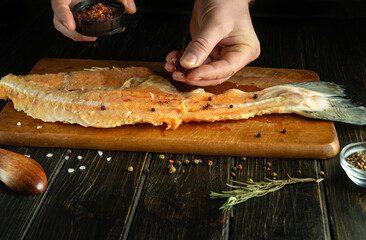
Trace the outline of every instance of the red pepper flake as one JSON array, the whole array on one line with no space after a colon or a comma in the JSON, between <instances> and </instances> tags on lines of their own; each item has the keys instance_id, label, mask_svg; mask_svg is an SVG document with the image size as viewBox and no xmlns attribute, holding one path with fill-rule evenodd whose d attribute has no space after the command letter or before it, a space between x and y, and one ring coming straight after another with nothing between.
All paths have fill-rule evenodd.
<instances>
[{"instance_id":1,"label":"red pepper flake","mask_svg":"<svg viewBox=\"0 0 366 240\"><path fill-rule=\"evenodd\" d=\"M189 69L182 67L180 63L180 59L176 59L178 60L175 60L174 65L174 71L178 71L183 73L186 77L192 70L193 72L193 69Z\"/></svg>"},{"instance_id":2,"label":"red pepper flake","mask_svg":"<svg viewBox=\"0 0 366 240\"><path fill-rule=\"evenodd\" d=\"M169 162L172 166L174 164L174 160L169 160Z\"/></svg>"},{"instance_id":3,"label":"red pepper flake","mask_svg":"<svg viewBox=\"0 0 366 240\"><path fill-rule=\"evenodd\" d=\"M237 167L238 170L242 170L243 168L243 167L240 163Z\"/></svg>"},{"instance_id":4,"label":"red pepper flake","mask_svg":"<svg viewBox=\"0 0 366 240\"><path fill-rule=\"evenodd\" d=\"M83 21L92 22L105 21L113 19L121 15L122 13L122 9L114 6L105 5L101 3L98 3L86 8L78 13L76 15L77 18Z\"/></svg>"}]
</instances>

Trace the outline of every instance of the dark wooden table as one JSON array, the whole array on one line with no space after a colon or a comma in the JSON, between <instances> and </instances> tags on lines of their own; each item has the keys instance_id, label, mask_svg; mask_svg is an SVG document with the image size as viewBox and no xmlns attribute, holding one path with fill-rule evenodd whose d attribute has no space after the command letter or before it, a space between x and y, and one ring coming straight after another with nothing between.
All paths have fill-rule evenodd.
<instances>
[{"instance_id":1,"label":"dark wooden table","mask_svg":"<svg viewBox=\"0 0 366 240\"><path fill-rule=\"evenodd\" d=\"M210 190L219 191L227 189L225 184L231 180L230 168L242 161L241 157L223 156L195 156L188 154L164 154L168 160L201 158L205 161L211 159L214 163L210 170L204 165L186 167L184 174L167 174L167 162L157 159L160 153L104 151L101 157L96 150L75 149L69 154L65 148L38 148L22 146L0 146L6 149L31 156L43 166L48 177L49 185L44 194L31 196L16 193L0 183L0 239L366 239L366 189L359 187L350 181L340 166L338 156L326 160L300 159L249 158L243 163L244 169L236 174L235 180L244 181L248 179L261 180L269 176L270 172L261 170L264 163L271 162L273 171L283 178L301 168L301 177L319 177L321 171L325 171L325 181L319 184L306 183L288 186L277 192L247 202L234 208L233 217L218 210L225 201L208 199ZM300 6L288 1L258 1L252 6L253 22L261 43L262 55L251 66L271 67L314 70L324 80L344 85L350 97L366 106L366 5L364 1L296 1ZM130 17L125 33L99 40L95 43L77 43L66 38L54 29L52 22L52 11L49 1L32 1L6 0L0 4L3 13L0 17L0 77L9 74L27 74L39 59L49 58L113 59L118 60L163 62L170 51L184 49L189 42L189 7L174 11L161 7L152 8L141 1L138 13ZM335 123L341 147L353 142L366 141L366 127ZM69 168L77 168L82 165L86 166L85 170L68 173ZM130 164L134 166L134 172L125 171ZM149 175L144 174L144 169L150 169ZM52 152L51 158L45 156Z\"/></svg>"}]
</instances>

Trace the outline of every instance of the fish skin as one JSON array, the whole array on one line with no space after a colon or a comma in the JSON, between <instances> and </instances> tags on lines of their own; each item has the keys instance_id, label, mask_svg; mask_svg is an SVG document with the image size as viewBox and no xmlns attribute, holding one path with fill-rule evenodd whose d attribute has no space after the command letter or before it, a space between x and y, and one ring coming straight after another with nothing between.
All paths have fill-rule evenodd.
<instances>
[{"instance_id":1,"label":"fish skin","mask_svg":"<svg viewBox=\"0 0 366 240\"><path fill-rule=\"evenodd\" d=\"M0 79L0 99L12 99L16 111L22 111L33 118L40 119L46 122L61 122L81 125L86 127L109 128L140 123L149 123L157 126L166 124L166 129L175 129L184 122L197 121L204 121L208 122L245 119L266 114L279 113L295 113L306 117L364 125L366 121L366 109L343 98L345 96L343 88L333 83L317 81L313 82L295 83L279 85L255 92L244 92L236 89L232 89L217 95L205 92L201 87L190 92L180 92L166 79L143 67L131 67L129 68L96 68L89 70L66 73L18 76L10 74ZM256 94L257 98L252 97Z\"/></svg>"}]
</instances>

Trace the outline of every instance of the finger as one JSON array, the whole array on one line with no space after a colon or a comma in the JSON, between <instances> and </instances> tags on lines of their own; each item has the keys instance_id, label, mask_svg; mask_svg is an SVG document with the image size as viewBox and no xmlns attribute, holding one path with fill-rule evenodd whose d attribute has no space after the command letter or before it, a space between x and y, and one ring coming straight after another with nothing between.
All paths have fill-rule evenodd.
<instances>
[{"instance_id":1,"label":"finger","mask_svg":"<svg viewBox=\"0 0 366 240\"><path fill-rule=\"evenodd\" d=\"M55 28L59 31L64 35L69 38L75 41L94 41L98 38L94 37L91 37L82 35L75 31L71 31L64 26L56 17L55 15L54 18L54 22Z\"/></svg>"},{"instance_id":2,"label":"finger","mask_svg":"<svg viewBox=\"0 0 366 240\"><path fill-rule=\"evenodd\" d=\"M243 67L255 59L258 55L257 51L252 47L248 45L238 45L229 47L223 51L222 55L220 60L210 62L209 64L201 66L194 71L192 71L188 77L189 81L209 80L213 80L227 78L233 75Z\"/></svg>"},{"instance_id":3,"label":"finger","mask_svg":"<svg viewBox=\"0 0 366 240\"><path fill-rule=\"evenodd\" d=\"M134 0L120 0L120 2L124 5L125 9L125 11L129 14L134 14L136 11L136 6Z\"/></svg>"},{"instance_id":4,"label":"finger","mask_svg":"<svg viewBox=\"0 0 366 240\"><path fill-rule=\"evenodd\" d=\"M173 72L172 76L174 80L182 82L184 82L188 79L187 78L183 73L179 72Z\"/></svg>"},{"instance_id":5,"label":"finger","mask_svg":"<svg viewBox=\"0 0 366 240\"><path fill-rule=\"evenodd\" d=\"M220 84L224 82L230 78L231 77L225 77L227 78L223 78L214 80L205 80L195 81L191 81L187 79L184 80L184 82L190 85L199 86L203 86L201 87L208 86L215 86Z\"/></svg>"},{"instance_id":6,"label":"finger","mask_svg":"<svg viewBox=\"0 0 366 240\"><path fill-rule=\"evenodd\" d=\"M186 49L180 61L182 66L186 68L194 68L200 66L207 58L214 48L224 36L224 34L221 29L215 26L216 25L214 22L209 25L203 28L197 35L189 44Z\"/></svg>"},{"instance_id":7,"label":"finger","mask_svg":"<svg viewBox=\"0 0 366 240\"><path fill-rule=\"evenodd\" d=\"M179 51L174 51L170 53L169 53L166 58L166 62L164 68L169 72L173 72L174 70L174 64L175 60L180 58L183 52Z\"/></svg>"},{"instance_id":8,"label":"finger","mask_svg":"<svg viewBox=\"0 0 366 240\"><path fill-rule=\"evenodd\" d=\"M53 3L52 1L52 7L54 12L54 16L56 17L60 24L61 24L69 31L74 31L76 27L76 24L74 18L72 14L69 6L64 4L58 3Z\"/></svg>"},{"instance_id":9,"label":"finger","mask_svg":"<svg viewBox=\"0 0 366 240\"><path fill-rule=\"evenodd\" d=\"M181 51L175 51L171 52L167 55L166 60L166 62L171 62L179 58L183 55L183 52Z\"/></svg>"}]
</instances>

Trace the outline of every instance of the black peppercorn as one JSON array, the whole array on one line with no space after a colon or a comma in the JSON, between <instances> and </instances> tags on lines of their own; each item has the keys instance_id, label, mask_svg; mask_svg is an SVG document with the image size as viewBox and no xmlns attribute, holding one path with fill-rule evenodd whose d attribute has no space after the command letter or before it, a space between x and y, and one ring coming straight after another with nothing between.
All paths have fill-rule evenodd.
<instances>
[{"instance_id":1,"label":"black peppercorn","mask_svg":"<svg viewBox=\"0 0 366 240\"><path fill-rule=\"evenodd\" d=\"M257 96L259 95L255 94L253 95L254 99L257 99L259 97Z\"/></svg>"},{"instance_id":2,"label":"black peppercorn","mask_svg":"<svg viewBox=\"0 0 366 240\"><path fill-rule=\"evenodd\" d=\"M151 111L154 112L155 112L155 108L151 108Z\"/></svg>"},{"instance_id":3,"label":"black peppercorn","mask_svg":"<svg viewBox=\"0 0 366 240\"><path fill-rule=\"evenodd\" d=\"M101 110L105 110L106 109L104 105L102 105L101 108Z\"/></svg>"},{"instance_id":4,"label":"black peppercorn","mask_svg":"<svg viewBox=\"0 0 366 240\"><path fill-rule=\"evenodd\" d=\"M212 101L212 97L209 97L208 100L211 101Z\"/></svg>"},{"instance_id":5,"label":"black peppercorn","mask_svg":"<svg viewBox=\"0 0 366 240\"><path fill-rule=\"evenodd\" d=\"M231 105L228 106L231 108L235 107L231 104Z\"/></svg>"},{"instance_id":6,"label":"black peppercorn","mask_svg":"<svg viewBox=\"0 0 366 240\"><path fill-rule=\"evenodd\" d=\"M256 137L261 137L263 135L261 133L257 133Z\"/></svg>"}]
</instances>

